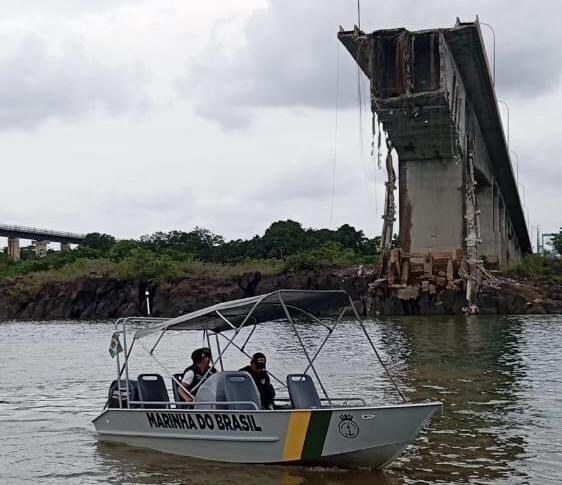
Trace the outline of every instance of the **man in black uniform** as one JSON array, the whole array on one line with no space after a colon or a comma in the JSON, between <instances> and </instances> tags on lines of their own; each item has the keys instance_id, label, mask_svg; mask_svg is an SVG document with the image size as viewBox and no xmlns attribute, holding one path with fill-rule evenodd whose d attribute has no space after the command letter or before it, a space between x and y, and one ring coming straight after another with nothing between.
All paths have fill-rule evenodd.
<instances>
[{"instance_id":1,"label":"man in black uniform","mask_svg":"<svg viewBox=\"0 0 562 485\"><path fill-rule=\"evenodd\" d=\"M211 375L217 371L214 368L210 369L211 357L211 350L206 347L195 349L191 355L192 365L191 365L185 369L181 382L182 386L178 386L178 392L181 399L186 402L192 402L201 384ZM184 388L188 391L187 393Z\"/></svg>"},{"instance_id":2,"label":"man in black uniform","mask_svg":"<svg viewBox=\"0 0 562 485\"><path fill-rule=\"evenodd\" d=\"M260 394L262 409L274 409L274 404L275 390L271 384L269 376L266 369L266 358L264 354L260 352L253 354L249 365L239 370L248 372L254 380Z\"/></svg>"}]
</instances>

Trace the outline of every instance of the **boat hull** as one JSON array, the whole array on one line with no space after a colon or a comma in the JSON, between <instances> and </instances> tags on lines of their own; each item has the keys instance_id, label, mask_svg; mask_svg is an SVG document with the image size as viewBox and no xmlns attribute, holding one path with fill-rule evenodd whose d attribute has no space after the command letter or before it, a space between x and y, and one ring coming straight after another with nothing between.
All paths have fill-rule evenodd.
<instances>
[{"instance_id":1,"label":"boat hull","mask_svg":"<svg viewBox=\"0 0 562 485\"><path fill-rule=\"evenodd\" d=\"M380 468L387 464L415 439L425 421L440 407L441 403L429 403L374 407L351 407L310 410L247 411L215 410L151 409L107 409L93 421L100 440L121 443L199 459L234 463L309 464L319 463L334 466Z\"/></svg>"}]
</instances>

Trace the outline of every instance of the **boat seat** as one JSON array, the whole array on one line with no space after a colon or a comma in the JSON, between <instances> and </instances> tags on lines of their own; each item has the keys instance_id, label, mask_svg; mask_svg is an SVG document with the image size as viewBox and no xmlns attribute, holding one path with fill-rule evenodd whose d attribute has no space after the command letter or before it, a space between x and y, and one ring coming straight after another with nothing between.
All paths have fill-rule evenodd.
<instances>
[{"instance_id":1,"label":"boat seat","mask_svg":"<svg viewBox=\"0 0 562 485\"><path fill-rule=\"evenodd\" d=\"M242 410L256 409L248 402L252 402L257 405L257 409L261 409L261 399L256 385L251 375L246 372L227 372L225 376L224 386L224 390L226 401L245 401L249 404L228 404L227 409L244 409Z\"/></svg>"},{"instance_id":2,"label":"boat seat","mask_svg":"<svg viewBox=\"0 0 562 485\"><path fill-rule=\"evenodd\" d=\"M289 374L287 377L287 384L290 400L294 409L314 409L321 408L321 401L312 378L306 374Z\"/></svg>"},{"instance_id":3,"label":"boat seat","mask_svg":"<svg viewBox=\"0 0 562 485\"><path fill-rule=\"evenodd\" d=\"M139 396L139 401L153 401L165 403L166 404L141 404L141 407L146 408L161 408L169 406L169 397L164 380L160 374L148 374L140 374L137 379L137 383Z\"/></svg>"},{"instance_id":4,"label":"boat seat","mask_svg":"<svg viewBox=\"0 0 562 485\"><path fill-rule=\"evenodd\" d=\"M253 379L247 372L239 371L221 371L211 375L200 387L195 398L194 409L235 409L250 410L261 409L261 401L259 392ZM239 402L244 400L245 404L230 404L230 402ZM205 404L210 402L218 404ZM249 403L255 403L255 407Z\"/></svg>"}]
</instances>

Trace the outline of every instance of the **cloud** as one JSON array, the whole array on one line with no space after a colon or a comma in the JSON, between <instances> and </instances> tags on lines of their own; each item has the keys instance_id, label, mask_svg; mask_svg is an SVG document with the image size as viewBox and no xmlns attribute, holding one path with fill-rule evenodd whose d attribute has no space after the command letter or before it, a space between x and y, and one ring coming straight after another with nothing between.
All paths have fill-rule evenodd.
<instances>
[{"instance_id":1,"label":"cloud","mask_svg":"<svg viewBox=\"0 0 562 485\"><path fill-rule=\"evenodd\" d=\"M0 71L2 75L0 86L0 130L33 128L51 118L66 118L75 119L101 110L110 115L115 115L145 109L149 104L149 100L142 90L146 74L138 64L127 64L113 65L105 64L88 54L81 39L76 37L68 38L56 45L45 38L35 34L29 34L20 38L10 47L4 46L4 54L0 55Z\"/></svg>"},{"instance_id":2,"label":"cloud","mask_svg":"<svg viewBox=\"0 0 562 485\"><path fill-rule=\"evenodd\" d=\"M53 13L69 15L82 15L86 12L98 12L113 9L120 5L138 4L143 0L98 0L94 1L88 0L50 0L46 2L43 0L19 0L16 2L7 2L2 7L3 16L17 16L19 15L28 16L30 12L52 15Z\"/></svg>"},{"instance_id":3,"label":"cloud","mask_svg":"<svg viewBox=\"0 0 562 485\"><path fill-rule=\"evenodd\" d=\"M308 204L315 203L320 200L325 204L331 200L332 183L337 184L337 197L345 197L354 192L362 183L360 171L352 171L340 168L339 173L336 169L336 179L332 177L333 159L331 149L315 150L311 149L309 154L300 156L295 163L287 163L279 166L266 176L262 178L259 184L249 191L248 197L252 200L257 201L267 200L269 204L278 204L285 205L289 203L300 204Z\"/></svg>"},{"instance_id":4,"label":"cloud","mask_svg":"<svg viewBox=\"0 0 562 485\"><path fill-rule=\"evenodd\" d=\"M236 47L215 40L220 37L219 31L201 55L192 61L185 91L193 98L197 114L219 122L225 128L239 128L249 125L257 107L307 107L329 109L335 108L337 49L336 33L339 24L352 29L357 14L355 2L315 0L269 0L266 7L252 14L243 26L244 44ZM553 0L543 2L540 9L531 3L524 4L503 0L497 2L454 0L444 5L442 0L423 1L403 0L384 4L363 2L361 15L363 29L370 31L383 28L405 27L413 30L453 26L457 16L466 21L473 20L478 12L483 20L495 26L496 34L496 56L497 86L500 93L532 98L559 85L562 62L562 51L558 47L562 38L558 24L559 3ZM344 47L339 47L339 107L344 108L357 106L357 68ZM491 38L485 27L484 36L489 45L492 60Z\"/></svg>"},{"instance_id":5,"label":"cloud","mask_svg":"<svg viewBox=\"0 0 562 485\"><path fill-rule=\"evenodd\" d=\"M199 115L218 121L226 128L238 128L247 124L255 107L307 107L322 108L335 106L336 88L337 52L340 48L340 106L347 106L353 103L356 97L352 59L348 59L336 39L337 25L336 5L331 2L322 2L321 15L317 9L320 2L271 2L267 8L255 12L243 27L246 42L236 49L212 40L203 53L192 61L185 91L194 99L196 111ZM319 21L306 25L310 17L317 17Z\"/></svg>"}]
</instances>

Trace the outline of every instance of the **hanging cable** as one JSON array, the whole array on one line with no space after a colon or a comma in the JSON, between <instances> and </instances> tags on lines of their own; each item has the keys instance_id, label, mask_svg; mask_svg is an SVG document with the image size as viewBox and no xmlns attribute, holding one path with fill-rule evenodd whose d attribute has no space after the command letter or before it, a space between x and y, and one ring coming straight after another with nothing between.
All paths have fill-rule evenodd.
<instances>
[{"instance_id":1,"label":"hanging cable","mask_svg":"<svg viewBox=\"0 0 562 485\"><path fill-rule=\"evenodd\" d=\"M370 211L373 203L376 215L378 212L378 206L376 188L374 195L370 189L369 184L373 177L370 171L371 165L366 158L364 134L365 119L366 115L370 110L370 90L367 86L368 78L362 74L360 67L360 58L359 53L361 49L365 47L365 42L361 42L359 46L356 58L357 68L357 93L359 112L359 146L361 167L364 175L364 180L365 194ZM373 149L373 143L371 143L371 156ZM370 45L368 48L368 54L370 57Z\"/></svg>"},{"instance_id":2,"label":"hanging cable","mask_svg":"<svg viewBox=\"0 0 562 485\"><path fill-rule=\"evenodd\" d=\"M335 184L336 176L337 154L337 145L338 123L339 95L339 73L340 51L340 44L338 41L336 44L337 51L336 62L336 83L335 106L335 115L334 138L334 147L333 154L332 175L331 200L329 228L333 228L334 207L335 199Z\"/></svg>"},{"instance_id":3,"label":"hanging cable","mask_svg":"<svg viewBox=\"0 0 562 485\"><path fill-rule=\"evenodd\" d=\"M362 93L362 85L361 72L358 60L357 61L357 93L359 109L359 141L360 143L361 157L363 161L363 149L364 145L363 134L363 109L362 102L363 104Z\"/></svg>"},{"instance_id":4,"label":"hanging cable","mask_svg":"<svg viewBox=\"0 0 562 485\"><path fill-rule=\"evenodd\" d=\"M377 173L378 169L376 160L378 160L379 156L379 149L377 146L377 153L375 153L375 139L377 135L377 122L376 115L373 111L371 114L371 159L373 168L374 188L375 210L375 215L378 215L378 191L377 186L378 180Z\"/></svg>"},{"instance_id":5,"label":"hanging cable","mask_svg":"<svg viewBox=\"0 0 562 485\"><path fill-rule=\"evenodd\" d=\"M364 105L363 114L365 121L365 126L368 126L368 113L371 112L371 143L370 151L371 159L374 160L374 127L375 115L371 111L370 92L370 85L368 76L362 76L363 86L363 101ZM378 214L378 207L376 181L376 166L366 160L365 152L362 156L365 162L367 177L367 194L370 203L374 203L375 215ZM369 182L374 180L375 187L373 193L369 189Z\"/></svg>"}]
</instances>

